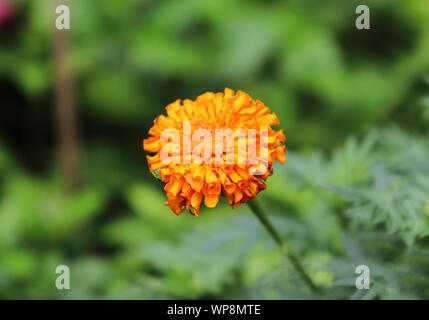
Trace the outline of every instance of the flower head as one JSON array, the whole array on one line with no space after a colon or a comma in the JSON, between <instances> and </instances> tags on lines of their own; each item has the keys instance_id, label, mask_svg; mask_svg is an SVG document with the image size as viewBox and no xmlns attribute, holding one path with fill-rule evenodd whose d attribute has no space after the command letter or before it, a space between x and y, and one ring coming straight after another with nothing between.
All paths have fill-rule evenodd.
<instances>
[{"instance_id":1,"label":"flower head","mask_svg":"<svg viewBox=\"0 0 429 320\"><path fill-rule=\"evenodd\" d=\"M199 96L195 101L186 99L182 102L178 100L166 106L167 116L161 115L154 121L154 125L149 131L150 138L143 140L144 150L155 154L146 158L151 172L156 173L165 185L165 189L168 199L166 203L175 214L180 214L185 208L197 215L203 198L206 207L215 207L222 192L226 196L231 207L238 206L248 200L255 198L259 191L266 189L265 182L273 170L272 166L275 159L283 164L285 160L285 151L283 130L275 131L270 127L279 124L277 116L261 102L253 99L246 93L239 91L235 93L230 89L225 89L224 93L216 93L208 92Z\"/></svg>"}]
</instances>

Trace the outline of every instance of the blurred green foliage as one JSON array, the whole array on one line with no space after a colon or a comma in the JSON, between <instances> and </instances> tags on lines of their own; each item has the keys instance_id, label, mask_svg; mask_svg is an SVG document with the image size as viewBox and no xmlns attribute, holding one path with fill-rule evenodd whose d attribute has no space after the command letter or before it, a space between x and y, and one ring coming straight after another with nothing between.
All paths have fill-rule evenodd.
<instances>
[{"instance_id":1,"label":"blurred green foliage","mask_svg":"<svg viewBox=\"0 0 429 320\"><path fill-rule=\"evenodd\" d=\"M0 27L0 84L2 115L0 122L0 298L121 299L193 298L280 299L314 298L245 205L232 210L223 201L214 209L203 209L198 219L186 213L176 217L166 206L162 186L149 174L141 144L154 118L164 111L165 105L179 98L193 98L206 91L221 91L226 87L247 92L277 113L287 136L288 159L283 167L279 165L258 199L318 284L326 289L326 298L357 299L429 298L429 138L429 7L425 0L367 0L371 13L371 30L359 31L354 28L356 1L326 0L261 1L201 0L163 1L155 0L90 1L76 0L70 3L72 48L77 104L79 108L82 188L76 193L65 192L58 163L53 98L52 29L55 16L52 1L15 0L16 14L11 22ZM55 268L64 263L71 269L71 291L55 289ZM371 290L355 290L355 266L368 264L371 274Z\"/></svg>"}]
</instances>

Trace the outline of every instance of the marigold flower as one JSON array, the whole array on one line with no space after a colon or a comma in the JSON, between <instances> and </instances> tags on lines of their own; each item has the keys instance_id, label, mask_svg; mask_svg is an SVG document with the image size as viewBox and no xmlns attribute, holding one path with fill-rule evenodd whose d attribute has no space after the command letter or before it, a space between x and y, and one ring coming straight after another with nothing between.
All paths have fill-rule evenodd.
<instances>
[{"instance_id":1,"label":"marigold flower","mask_svg":"<svg viewBox=\"0 0 429 320\"><path fill-rule=\"evenodd\" d=\"M175 214L180 214L185 208L197 216L203 199L206 206L211 208L216 206L222 193L226 196L232 208L256 197L258 193L266 188L265 182L273 170L272 166L275 159L283 164L286 157L284 130L274 131L271 126L280 124L277 116L259 100L254 100L246 93L239 91L234 94L233 90L226 88L223 93L216 93L208 92L201 95L194 101L186 99L182 102L177 100L166 107L168 116L161 115L154 121L154 125L149 131L150 138L143 140L143 149L155 155L146 157L151 172L156 173L165 185L165 189L168 200L165 204L169 206ZM198 162L188 153L184 149L184 123L190 124L192 136L197 129L204 129L212 133L220 129L243 130L257 129L269 132L265 146L268 161L262 161L265 170L261 172L255 171L255 164L248 159L243 163L236 161L239 156L240 147L238 136L233 136L233 163L217 163L216 158L226 160L227 155L224 151L220 153L214 147L208 148L211 152L204 163ZM181 161L166 164L162 160L162 149L169 142L161 138L164 130L177 130L181 137L179 149L168 153ZM256 150L257 157L263 153L262 147L263 143L262 133L253 136L253 142L260 146L260 151ZM245 141L244 153L249 156L251 152L251 139L249 135ZM211 142L216 144L215 135L211 135ZM191 147L195 148L194 140ZM187 163L186 159L192 160Z\"/></svg>"}]
</instances>

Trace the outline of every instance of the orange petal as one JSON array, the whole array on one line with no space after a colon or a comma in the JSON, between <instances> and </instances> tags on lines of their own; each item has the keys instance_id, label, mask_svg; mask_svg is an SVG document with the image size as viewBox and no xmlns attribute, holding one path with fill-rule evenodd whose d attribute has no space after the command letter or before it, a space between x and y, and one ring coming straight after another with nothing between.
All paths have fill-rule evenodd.
<instances>
[{"instance_id":1,"label":"orange petal","mask_svg":"<svg viewBox=\"0 0 429 320\"><path fill-rule=\"evenodd\" d=\"M143 147L145 151L152 152L157 152L160 150L161 146L160 140L159 137L151 137L147 139L144 139L143 142Z\"/></svg>"},{"instance_id":2,"label":"orange petal","mask_svg":"<svg viewBox=\"0 0 429 320\"><path fill-rule=\"evenodd\" d=\"M178 179L174 178L165 186L164 190L171 194L175 196L180 192L184 183L184 179L182 178Z\"/></svg>"},{"instance_id":3,"label":"orange petal","mask_svg":"<svg viewBox=\"0 0 429 320\"><path fill-rule=\"evenodd\" d=\"M191 205L194 209L195 216L199 214L199 210L203 197L203 193L198 192L194 192L191 198Z\"/></svg>"},{"instance_id":4,"label":"orange petal","mask_svg":"<svg viewBox=\"0 0 429 320\"><path fill-rule=\"evenodd\" d=\"M206 195L204 201L205 205L209 208L212 208L216 206L219 200L219 194L209 194L211 195Z\"/></svg>"},{"instance_id":5,"label":"orange petal","mask_svg":"<svg viewBox=\"0 0 429 320\"><path fill-rule=\"evenodd\" d=\"M240 189L236 189L234 192L235 205L236 204L240 202L240 201L243 197L243 193Z\"/></svg>"},{"instance_id":6,"label":"orange petal","mask_svg":"<svg viewBox=\"0 0 429 320\"><path fill-rule=\"evenodd\" d=\"M210 184L218 182L219 179L218 178L214 172L210 169L206 170L206 172L205 181Z\"/></svg>"},{"instance_id":7,"label":"orange petal","mask_svg":"<svg viewBox=\"0 0 429 320\"><path fill-rule=\"evenodd\" d=\"M200 192L204 186L204 183L205 169L203 166L199 165L194 165L191 167L192 177L192 181L191 186L195 191Z\"/></svg>"},{"instance_id":8,"label":"orange petal","mask_svg":"<svg viewBox=\"0 0 429 320\"><path fill-rule=\"evenodd\" d=\"M250 96L245 93L241 91L238 91L236 94L233 104L233 107L235 111L237 111L251 100Z\"/></svg>"},{"instance_id":9,"label":"orange petal","mask_svg":"<svg viewBox=\"0 0 429 320\"><path fill-rule=\"evenodd\" d=\"M166 203L176 215L178 215L182 213L183 209L183 207L185 204L186 199L185 199L182 197L176 197L168 200L168 202Z\"/></svg>"},{"instance_id":10,"label":"orange petal","mask_svg":"<svg viewBox=\"0 0 429 320\"><path fill-rule=\"evenodd\" d=\"M286 159L286 153L285 146L281 146L276 148L276 153L275 155L278 160L281 164L285 164L284 163Z\"/></svg>"},{"instance_id":11,"label":"orange petal","mask_svg":"<svg viewBox=\"0 0 429 320\"><path fill-rule=\"evenodd\" d=\"M277 125L279 124L279 120L275 113L271 113L273 114L268 114L258 118L258 121L261 126L268 126Z\"/></svg>"},{"instance_id":12,"label":"orange petal","mask_svg":"<svg viewBox=\"0 0 429 320\"><path fill-rule=\"evenodd\" d=\"M225 88L224 93L225 100L226 99L228 99L234 96L234 91L228 88Z\"/></svg>"}]
</instances>

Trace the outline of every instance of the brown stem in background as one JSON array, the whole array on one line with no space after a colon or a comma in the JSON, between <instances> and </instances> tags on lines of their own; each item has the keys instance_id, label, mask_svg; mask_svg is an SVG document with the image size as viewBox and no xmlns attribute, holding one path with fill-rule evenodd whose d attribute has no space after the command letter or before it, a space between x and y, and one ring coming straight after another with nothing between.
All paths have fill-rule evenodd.
<instances>
[{"instance_id":1,"label":"brown stem in background","mask_svg":"<svg viewBox=\"0 0 429 320\"><path fill-rule=\"evenodd\" d=\"M77 125L75 99L73 80L72 66L70 54L70 43L69 34L70 30L57 30L54 25L53 49L54 71L54 78L56 95L55 99L56 107L56 123L58 135L60 161L66 189L70 191L76 190L80 184L79 155ZM53 0L54 5L53 12L55 14L55 6L59 4L57 0Z\"/></svg>"}]
</instances>

